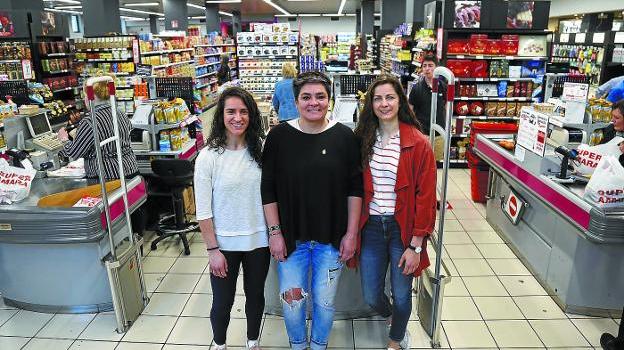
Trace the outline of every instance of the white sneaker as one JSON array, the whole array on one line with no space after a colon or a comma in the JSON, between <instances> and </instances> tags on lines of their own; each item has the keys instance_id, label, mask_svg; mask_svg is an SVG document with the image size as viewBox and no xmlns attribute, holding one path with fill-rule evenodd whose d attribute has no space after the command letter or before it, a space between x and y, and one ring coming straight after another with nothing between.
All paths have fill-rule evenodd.
<instances>
[{"instance_id":1,"label":"white sneaker","mask_svg":"<svg viewBox=\"0 0 624 350\"><path fill-rule=\"evenodd\" d=\"M221 345L215 344L214 347L215 350L226 350L227 348L226 344Z\"/></svg>"},{"instance_id":2,"label":"white sneaker","mask_svg":"<svg viewBox=\"0 0 624 350\"><path fill-rule=\"evenodd\" d=\"M406 350L409 349L410 341L410 334L408 330L406 329L404 337L399 344L401 348Z\"/></svg>"},{"instance_id":3,"label":"white sneaker","mask_svg":"<svg viewBox=\"0 0 624 350\"><path fill-rule=\"evenodd\" d=\"M247 340L246 345L246 349L249 350L258 350L260 349L259 342L258 340Z\"/></svg>"}]
</instances>

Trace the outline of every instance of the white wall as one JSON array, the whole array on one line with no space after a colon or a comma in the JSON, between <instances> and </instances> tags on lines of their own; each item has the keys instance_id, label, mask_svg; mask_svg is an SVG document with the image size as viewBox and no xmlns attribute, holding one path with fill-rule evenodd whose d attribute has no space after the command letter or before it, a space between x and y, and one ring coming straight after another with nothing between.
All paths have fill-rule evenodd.
<instances>
[{"instance_id":1,"label":"white wall","mask_svg":"<svg viewBox=\"0 0 624 350\"><path fill-rule=\"evenodd\" d=\"M557 17L578 14L603 12L607 12L620 10L624 10L624 0L599 0L595 1L589 0L551 0L550 9L550 17Z\"/></svg>"},{"instance_id":2,"label":"white wall","mask_svg":"<svg viewBox=\"0 0 624 350\"><path fill-rule=\"evenodd\" d=\"M278 22L288 22L292 29L297 29L299 25L299 20L301 23L301 33L308 33L317 35L337 33L338 32L356 32L356 17L339 17L339 21L331 21L329 17L299 17L297 21L289 22L285 17L278 17Z\"/></svg>"}]
</instances>

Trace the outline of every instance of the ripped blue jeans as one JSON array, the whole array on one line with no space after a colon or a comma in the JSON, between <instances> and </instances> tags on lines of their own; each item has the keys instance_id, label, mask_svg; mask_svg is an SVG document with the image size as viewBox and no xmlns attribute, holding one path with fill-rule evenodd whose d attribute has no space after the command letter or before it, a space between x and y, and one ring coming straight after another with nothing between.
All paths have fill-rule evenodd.
<instances>
[{"instance_id":1,"label":"ripped blue jeans","mask_svg":"<svg viewBox=\"0 0 624 350\"><path fill-rule=\"evenodd\" d=\"M278 274L280 290L280 298L282 302L284 319L292 350L299 350L308 348L306 320L307 301L311 298L312 304L312 311L311 334L309 347L313 350L326 349L332 327L335 310L334 302L339 278L344 264L339 259L339 251L330 244L323 244L313 241L297 242L296 250L289 255L285 261L278 264ZM310 287L308 287L310 269L312 274Z\"/></svg>"}]
</instances>

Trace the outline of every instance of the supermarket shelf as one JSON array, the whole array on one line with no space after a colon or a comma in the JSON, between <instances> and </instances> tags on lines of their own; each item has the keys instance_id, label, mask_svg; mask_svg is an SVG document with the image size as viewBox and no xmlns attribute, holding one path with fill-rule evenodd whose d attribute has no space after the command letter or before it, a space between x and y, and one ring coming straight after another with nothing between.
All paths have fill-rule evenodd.
<instances>
[{"instance_id":1,"label":"supermarket shelf","mask_svg":"<svg viewBox=\"0 0 624 350\"><path fill-rule=\"evenodd\" d=\"M624 66L624 62L607 62L607 66Z\"/></svg>"},{"instance_id":2,"label":"supermarket shelf","mask_svg":"<svg viewBox=\"0 0 624 350\"><path fill-rule=\"evenodd\" d=\"M189 61L185 61L170 63L161 65L157 65L152 67L154 69L160 69L169 67L177 65L190 64L194 63L194 60L187 60Z\"/></svg>"},{"instance_id":3,"label":"supermarket shelf","mask_svg":"<svg viewBox=\"0 0 624 350\"><path fill-rule=\"evenodd\" d=\"M214 75L218 72L214 71L212 72L211 72L201 75L194 77L197 79L210 76L213 75Z\"/></svg>"},{"instance_id":4,"label":"supermarket shelf","mask_svg":"<svg viewBox=\"0 0 624 350\"><path fill-rule=\"evenodd\" d=\"M132 47L127 47L125 48L108 48L90 49L83 49L81 50L77 49L76 52L101 52L120 51L124 51L132 49L130 48Z\"/></svg>"},{"instance_id":5,"label":"supermarket shelf","mask_svg":"<svg viewBox=\"0 0 624 350\"><path fill-rule=\"evenodd\" d=\"M535 99L524 97L456 97L455 100L461 100L465 101L470 100L491 101L532 101Z\"/></svg>"},{"instance_id":6,"label":"supermarket shelf","mask_svg":"<svg viewBox=\"0 0 624 350\"><path fill-rule=\"evenodd\" d=\"M417 67L421 67L422 63L417 61L412 61L411 63L412 65Z\"/></svg>"},{"instance_id":7,"label":"supermarket shelf","mask_svg":"<svg viewBox=\"0 0 624 350\"><path fill-rule=\"evenodd\" d=\"M475 59L498 60L548 60L548 56L538 56L534 57L528 56L512 56L490 55L474 55L466 54L460 55L452 54L448 54L446 58L453 59Z\"/></svg>"},{"instance_id":8,"label":"supermarket shelf","mask_svg":"<svg viewBox=\"0 0 624 350\"><path fill-rule=\"evenodd\" d=\"M279 55L275 55L263 56L255 55L253 56L239 56L239 59L246 59L244 60L255 59L292 59L296 58L296 56L290 55L284 55L286 56Z\"/></svg>"},{"instance_id":9,"label":"supermarket shelf","mask_svg":"<svg viewBox=\"0 0 624 350\"><path fill-rule=\"evenodd\" d=\"M220 62L218 61L216 62L211 62L206 64L196 65L195 68L198 68L210 66L218 64L220 64Z\"/></svg>"},{"instance_id":10,"label":"supermarket shelf","mask_svg":"<svg viewBox=\"0 0 624 350\"><path fill-rule=\"evenodd\" d=\"M471 135L467 133L463 133L465 134L457 134L451 135L451 137L456 138L463 138L468 137Z\"/></svg>"},{"instance_id":11,"label":"supermarket shelf","mask_svg":"<svg viewBox=\"0 0 624 350\"><path fill-rule=\"evenodd\" d=\"M503 77L499 78L456 78L456 81L465 82L480 82L499 81L533 81L536 79L534 78L516 78Z\"/></svg>"},{"instance_id":12,"label":"supermarket shelf","mask_svg":"<svg viewBox=\"0 0 624 350\"><path fill-rule=\"evenodd\" d=\"M454 120L455 119L462 119L483 120L518 120L521 118L514 116L505 116L501 117L495 116L467 116L453 115Z\"/></svg>"},{"instance_id":13,"label":"supermarket shelf","mask_svg":"<svg viewBox=\"0 0 624 350\"><path fill-rule=\"evenodd\" d=\"M264 76L271 77L280 77L283 75L279 73L271 73L269 74L245 74L240 76L241 78L252 77L266 77Z\"/></svg>"},{"instance_id":14,"label":"supermarket shelf","mask_svg":"<svg viewBox=\"0 0 624 350\"><path fill-rule=\"evenodd\" d=\"M40 56L44 58L47 57L61 57L72 56L75 54L70 52L69 52L67 53L54 53L44 54L40 54Z\"/></svg>"},{"instance_id":15,"label":"supermarket shelf","mask_svg":"<svg viewBox=\"0 0 624 350\"><path fill-rule=\"evenodd\" d=\"M141 52L141 56L153 55L157 55L171 53L176 53L183 52L192 51L195 49L191 48L187 48L183 49L179 49L165 50L155 51Z\"/></svg>"},{"instance_id":16,"label":"supermarket shelf","mask_svg":"<svg viewBox=\"0 0 624 350\"><path fill-rule=\"evenodd\" d=\"M72 86L74 87L69 87L53 90L52 89L52 93L56 93L66 91L73 90L79 88L79 86Z\"/></svg>"},{"instance_id":17,"label":"supermarket shelf","mask_svg":"<svg viewBox=\"0 0 624 350\"><path fill-rule=\"evenodd\" d=\"M465 159L450 159L449 161L450 163L459 164L467 163L467 160Z\"/></svg>"},{"instance_id":18,"label":"supermarket shelf","mask_svg":"<svg viewBox=\"0 0 624 350\"><path fill-rule=\"evenodd\" d=\"M53 74L68 73L73 72L69 70L58 70L56 71L44 71L43 73L49 74Z\"/></svg>"},{"instance_id":19,"label":"supermarket shelf","mask_svg":"<svg viewBox=\"0 0 624 350\"><path fill-rule=\"evenodd\" d=\"M229 44L202 44L194 45L194 47L226 47L231 46L233 47L237 45L233 43Z\"/></svg>"},{"instance_id":20,"label":"supermarket shelf","mask_svg":"<svg viewBox=\"0 0 624 350\"><path fill-rule=\"evenodd\" d=\"M116 97L116 100L119 101L134 101L134 98L122 97Z\"/></svg>"},{"instance_id":21,"label":"supermarket shelf","mask_svg":"<svg viewBox=\"0 0 624 350\"><path fill-rule=\"evenodd\" d=\"M223 52L219 53L219 52L215 53L199 54L195 54L194 57L203 57L214 56L218 56L223 54Z\"/></svg>"},{"instance_id":22,"label":"supermarket shelf","mask_svg":"<svg viewBox=\"0 0 624 350\"><path fill-rule=\"evenodd\" d=\"M403 63L408 63L412 60L410 59L402 60L392 57L390 60L394 62Z\"/></svg>"},{"instance_id":23,"label":"supermarket shelf","mask_svg":"<svg viewBox=\"0 0 624 350\"><path fill-rule=\"evenodd\" d=\"M115 88L118 89L133 89L134 87L134 85L132 85L122 86L124 85L118 86L116 84Z\"/></svg>"},{"instance_id":24,"label":"supermarket shelf","mask_svg":"<svg viewBox=\"0 0 624 350\"><path fill-rule=\"evenodd\" d=\"M131 58L133 57L126 57L128 58L109 59L77 59L75 60L81 61L97 63L104 62L126 62L133 59Z\"/></svg>"},{"instance_id":25,"label":"supermarket shelf","mask_svg":"<svg viewBox=\"0 0 624 350\"><path fill-rule=\"evenodd\" d=\"M240 43L239 41L238 46L244 47L251 46L297 46L298 44L297 42L293 43L287 42L289 43L281 42L270 42L250 43Z\"/></svg>"},{"instance_id":26,"label":"supermarket shelf","mask_svg":"<svg viewBox=\"0 0 624 350\"><path fill-rule=\"evenodd\" d=\"M200 89L213 84L216 83L217 83L218 80L212 80L206 83L195 85L195 89Z\"/></svg>"},{"instance_id":27,"label":"supermarket shelf","mask_svg":"<svg viewBox=\"0 0 624 350\"><path fill-rule=\"evenodd\" d=\"M133 72L103 72L104 74L108 74L118 76L126 76L136 74ZM83 74L85 73L79 75L82 77L90 77L95 76L90 74Z\"/></svg>"},{"instance_id":28,"label":"supermarket shelf","mask_svg":"<svg viewBox=\"0 0 624 350\"><path fill-rule=\"evenodd\" d=\"M18 59L2 59L1 58L0 63L19 63L22 61Z\"/></svg>"},{"instance_id":29,"label":"supermarket shelf","mask_svg":"<svg viewBox=\"0 0 624 350\"><path fill-rule=\"evenodd\" d=\"M425 49L423 48L415 47L411 49L413 52L426 51L435 51L435 48L431 49Z\"/></svg>"}]
</instances>

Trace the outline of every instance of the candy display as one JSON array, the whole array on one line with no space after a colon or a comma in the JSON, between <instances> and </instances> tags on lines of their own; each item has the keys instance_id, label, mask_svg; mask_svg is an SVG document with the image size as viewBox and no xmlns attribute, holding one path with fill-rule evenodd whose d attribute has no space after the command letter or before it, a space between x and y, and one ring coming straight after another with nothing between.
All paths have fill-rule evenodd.
<instances>
[{"instance_id":1,"label":"candy display","mask_svg":"<svg viewBox=\"0 0 624 350\"><path fill-rule=\"evenodd\" d=\"M481 1L455 1L455 9L454 28L480 28Z\"/></svg>"}]
</instances>

